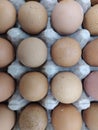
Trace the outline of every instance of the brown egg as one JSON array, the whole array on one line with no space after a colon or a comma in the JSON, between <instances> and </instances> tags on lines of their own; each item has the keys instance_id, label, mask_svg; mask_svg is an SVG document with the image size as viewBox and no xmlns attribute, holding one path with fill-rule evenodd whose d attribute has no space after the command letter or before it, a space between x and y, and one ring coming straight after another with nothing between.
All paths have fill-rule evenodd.
<instances>
[{"instance_id":1,"label":"brown egg","mask_svg":"<svg viewBox=\"0 0 98 130\"><path fill-rule=\"evenodd\" d=\"M15 88L15 82L13 78L9 75L7 73L1 72L0 73L0 102L2 102L6 100L11 96L13 95Z\"/></svg>"},{"instance_id":2,"label":"brown egg","mask_svg":"<svg viewBox=\"0 0 98 130\"><path fill-rule=\"evenodd\" d=\"M98 0L91 0L91 5L93 5L98 4Z\"/></svg>"},{"instance_id":3,"label":"brown egg","mask_svg":"<svg viewBox=\"0 0 98 130\"><path fill-rule=\"evenodd\" d=\"M86 126L87 126L89 130L98 130L98 103L91 103L91 106L87 109L83 111L83 119L86 124Z\"/></svg>"},{"instance_id":4,"label":"brown egg","mask_svg":"<svg viewBox=\"0 0 98 130\"><path fill-rule=\"evenodd\" d=\"M91 35L98 35L98 23L97 25L98 21L98 16L96 12L98 12L98 4L95 5L90 8L89 8L84 17L83 26L84 28L90 31Z\"/></svg>"},{"instance_id":5,"label":"brown egg","mask_svg":"<svg viewBox=\"0 0 98 130\"><path fill-rule=\"evenodd\" d=\"M0 34L4 33L9 29L14 26L14 25L16 21L16 12L15 8L12 4L12 3L6 0L2 0L1 2L0 0Z\"/></svg>"},{"instance_id":6,"label":"brown egg","mask_svg":"<svg viewBox=\"0 0 98 130\"><path fill-rule=\"evenodd\" d=\"M52 13L51 19L53 28L59 33L62 35L74 33L80 26L82 24L83 18L83 10L79 3L75 1L71 0L67 0L65 1L66 0L62 1L56 4Z\"/></svg>"},{"instance_id":7,"label":"brown egg","mask_svg":"<svg viewBox=\"0 0 98 130\"><path fill-rule=\"evenodd\" d=\"M82 125L82 121L81 114L78 110L77 108L72 105L69 105L62 104L58 105L53 111L52 116L52 122L54 129L55 130L81 130Z\"/></svg>"},{"instance_id":8,"label":"brown egg","mask_svg":"<svg viewBox=\"0 0 98 130\"><path fill-rule=\"evenodd\" d=\"M7 107L8 106L4 104L0 104L0 129L3 130L12 130L13 126L14 126L15 122L16 119L14 118L16 118L15 113L15 112L11 110Z\"/></svg>"},{"instance_id":9,"label":"brown egg","mask_svg":"<svg viewBox=\"0 0 98 130\"><path fill-rule=\"evenodd\" d=\"M45 8L41 3L34 1L31 1L27 2L20 7L18 14L18 19L20 24L24 31L26 31L28 33L33 34L37 34L39 33L46 27L48 18L46 9Z\"/></svg>"},{"instance_id":10,"label":"brown egg","mask_svg":"<svg viewBox=\"0 0 98 130\"><path fill-rule=\"evenodd\" d=\"M14 55L15 51L14 53L14 48L10 42L5 39L1 38L0 39L0 68L6 67L7 66L14 60L15 54Z\"/></svg>"},{"instance_id":11,"label":"brown egg","mask_svg":"<svg viewBox=\"0 0 98 130\"><path fill-rule=\"evenodd\" d=\"M19 120L19 125L21 130L45 130L45 129L47 125L47 115L45 109L41 106L37 104L31 104L29 105L21 112Z\"/></svg>"},{"instance_id":12,"label":"brown egg","mask_svg":"<svg viewBox=\"0 0 98 130\"><path fill-rule=\"evenodd\" d=\"M30 101L38 101L45 97L47 93L48 89L48 81L47 79L42 73L38 72L30 72L28 73L27 73L20 79L19 88L21 95L26 99Z\"/></svg>"},{"instance_id":13,"label":"brown egg","mask_svg":"<svg viewBox=\"0 0 98 130\"><path fill-rule=\"evenodd\" d=\"M40 66L46 61L47 57L47 48L45 44L41 39L32 37L30 38L28 38L22 41L18 47L17 54L18 58L22 64L26 65L24 66L33 67L38 67Z\"/></svg>"},{"instance_id":14,"label":"brown egg","mask_svg":"<svg viewBox=\"0 0 98 130\"><path fill-rule=\"evenodd\" d=\"M78 100L80 97L82 93L82 84L79 78L74 74L70 72L59 72L52 80L51 85L51 89L54 96L57 100L63 103L70 104L68 103L72 103Z\"/></svg>"},{"instance_id":15,"label":"brown egg","mask_svg":"<svg viewBox=\"0 0 98 130\"><path fill-rule=\"evenodd\" d=\"M98 49L98 38L90 42L84 47L83 52L83 58L85 61L87 63L92 66L98 66L98 55L97 57Z\"/></svg>"},{"instance_id":16,"label":"brown egg","mask_svg":"<svg viewBox=\"0 0 98 130\"><path fill-rule=\"evenodd\" d=\"M62 38L56 41L54 45L53 43L51 54L54 62L59 65L65 67L70 67L76 64L79 60L81 56L81 51L80 44L74 39L69 37L65 37L63 38Z\"/></svg>"},{"instance_id":17,"label":"brown egg","mask_svg":"<svg viewBox=\"0 0 98 130\"><path fill-rule=\"evenodd\" d=\"M92 97L96 100L98 100L98 71L94 71L92 72L85 78L83 83L84 89L88 95Z\"/></svg>"}]
</instances>

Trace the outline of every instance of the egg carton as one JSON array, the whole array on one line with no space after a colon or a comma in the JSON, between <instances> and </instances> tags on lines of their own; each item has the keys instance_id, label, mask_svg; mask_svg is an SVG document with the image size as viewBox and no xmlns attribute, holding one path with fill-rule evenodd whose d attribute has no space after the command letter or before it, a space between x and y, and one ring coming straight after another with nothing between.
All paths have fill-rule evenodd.
<instances>
[{"instance_id":1,"label":"egg carton","mask_svg":"<svg viewBox=\"0 0 98 130\"><path fill-rule=\"evenodd\" d=\"M85 78L90 72L94 70L98 70L98 67L92 67L85 63L85 61L81 58L77 64L75 66L68 68L61 67L55 64L52 60L50 52L51 47L54 43L57 40L63 37L56 32L55 32L51 26L51 21L50 23L51 15L52 11L54 7L57 2L57 0L41 0L40 3L43 4L46 9L48 13L48 21L46 29L36 36L40 38L43 40L44 40L47 45L48 49L48 56L47 61L42 67L40 71L42 72L48 77L48 81L50 82L54 75L61 71L70 71L77 75L81 80ZM39 102L42 106L46 109L48 117L48 124L46 130L53 130L53 128L51 122L51 112L58 104L60 102L56 100L53 96L49 86L49 90L47 96ZM6 37L10 40L17 50L17 47L22 40L31 36L22 30L18 22L17 22L15 27L12 28L8 30ZM8 67L7 72L13 76L16 79L17 83L17 88L18 88L18 82L21 76L25 73L29 71L33 71L35 70L24 66L18 61L17 56L16 57L15 61L11 63ZM18 116L20 113L22 108L26 106L26 105L30 102L26 100L20 95L19 90L17 89L12 97L8 100L8 107L12 110L16 111ZM75 39L80 43L81 49L90 41L96 38L97 37L92 37L90 36L90 32L87 30L82 28L82 25L76 32L68 36ZM77 107L80 112L90 107L90 102L95 100L92 98L87 96L84 90L79 100L72 104L75 105ZM75 0L82 6L84 13L90 8L91 4L90 0ZM17 11L18 11L21 5L25 3L25 1L23 0L8 0L15 6L16 10ZM18 121L13 129L14 130L19 130ZM81 130L88 130L83 122L83 126Z\"/></svg>"}]
</instances>

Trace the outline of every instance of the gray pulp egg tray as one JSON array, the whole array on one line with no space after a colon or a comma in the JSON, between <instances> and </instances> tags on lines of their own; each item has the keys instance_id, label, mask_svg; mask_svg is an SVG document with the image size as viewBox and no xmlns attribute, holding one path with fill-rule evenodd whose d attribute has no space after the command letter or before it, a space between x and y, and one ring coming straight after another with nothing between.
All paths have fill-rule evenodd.
<instances>
[{"instance_id":1,"label":"gray pulp egg tray","mask_svg":"<svg viewBox=\"0 0 98 130\"><path fill-rule=\"evenodd\" d=\"M40 71L44 73L48 78L49 82L53 76L60 71L70 71L77 75L81 80L85 78L90 72L94 70L98 70L98 67L91 67L87 64L85 62L82 58L79 61L76 65L70 68L65 68L58 66L52 61L50 53L50 49L54 42L58 39L62 37L56 32L55 32L51 26L50 21L51 13L54 7L57 2L57 0L41 0L40 2L44 5L47 10L48 14L48 23L46 29L37 36L38 37L45 41L46 45L47 43L48 51L48 58L46 63L41 67ZM16 25L16 26L7 31L7 35L6 37L13 43L17 50L17 48L18 44L24 39L30 37L30 35L22 31L20 26L18 22ZM47 130L53 130L53 128L51 122L51 110L52 110L57 106L59 102L52 96L50 89L49 90L47 96L43 99L40 102L41 105L46 108L48 116L48 125L46 129ZM12 110L17 111L17 114L18 116L22 108L26 106L26 105L30 102L21 97L21 96L18 90L18 89L17 89L14 94L8 101L8 107ZM16 80L18 83L18 81L23 74L29 71L33 71L35 69L28 68L20 64L17 58L16 59L13 63L8 66L7 72L13 76ZM97 37L91 37L89 31L85 29L82 28L82 25L74 34L70 35L69 36L76 39L80 44L82 49L87 43L87 42L92 40ZM90 106L90 102L95 100L92 98L87 96L85 92L83 91L82 95L78 101L73 104L79 109L77 110L81 111L89 107ZM86 12L91 5L91 4L90 0L75 0L80 3L83 8L84 13ZM22 0L10 0L8 1L12 2L18 12L19 7L26 1ZM20 130L18 126L18 121L13 129L14 130ZM88 130L83 122L83 126L81 130ZM18 88L18 84L17 87Z\"/></svg>"}]
</instances>

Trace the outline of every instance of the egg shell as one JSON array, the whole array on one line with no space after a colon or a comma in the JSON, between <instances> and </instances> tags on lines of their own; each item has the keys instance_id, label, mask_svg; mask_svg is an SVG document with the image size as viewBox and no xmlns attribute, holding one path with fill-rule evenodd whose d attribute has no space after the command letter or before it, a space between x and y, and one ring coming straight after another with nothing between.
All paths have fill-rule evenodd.
<instances>
[{"instance_id":1,"label":"egg shell","mask_svg":"<svg viewBox=\"0 0 98 130\"><path fill-rule=\"evenodd\" d=\"M7 66L14 60L15 56L14 48L12 44L7 40L2 38L0 38L0 68L6 67Z\"/></svg>"},{"instance_id":2,"label":"egg shell","mask_svg":"<svg viewBox=\"0 0 98 130\"><path fill-rule=\"evenodd\" d=\"M85 92L86 90L87 95L88 95L95 99L96 100L98 100L98 71L95 71L91 72L84 80L83 85Z\"/></svg>"},{"instance_id":3,"label":"egg shell","mask_svg":"<svg viewBox=\"0 0 98 130\"><path fill-rule=\"evenodd\" d=\"M27 32L28 33L32 34L36 34L40 33L44 28L45 30L45 28L47 24L48 16L47 17L47 12L44 6L38 2L34 1L31 1L27 2L21 6L18 12L18 19L21 26L23 30Z\"/></svg>"},{"instance_id":4,"label":"egg shell","mask_svg":"<svg viewBox=\"0 0 98 130\"><path fill-rule=\"evenodd\" d=\"M2 0L1 2L0 0L0 13L1 11L0 16L0 34L4 33L9 29L14 26L14 25L16 21L16 12L15 8L12 4L12 3L6 0Z\"/></svg>"},{"instance_id":5,"label":"egg shell","mask_svg":"<svg viewBox=\"0 0 98 130\"><path fill-rule=\"evenodd\" d=\"M64 37L60 39L55 42L52 47L51 54L54 62L58 65L65 67L70 67L76 64L79 60L81 56L81 50L80 45L75 39L68 37Z\"/></svg>"},{"instance_id":6,"label":"egg shell","mask_svg":"<svg viewBox=\"0 0 98 130\"><path fill-rule=\"evenodd\" d=\"M45 130L45 129L47 125L47 120L48 122L47 117L47 115L45 109L41 106L37 104L31 104L29 105L24 109L23 110L20 114L19 121L19 125L21 130Z\"/></svg>"},{"instance_id":7,"label":"egg shell","mask_svg":"<svg viewBox=\"0 0 98 130\"><path fill-rule=\"evenodd\" d=\"M48 81L47 79L42 73L38 72L29 72L24 75L23 76L20 80L19 87L20 92L22 96L26 99L30 101L38 101L45 97L48 91Z\"/></svg>"},{"instance_id":8,"label":"egg shell","mask_svg":"<svg viewBox=\"0 0 98 130\"><path fill-rule=\"evenodd\" d=\"M83 55L82 53L83 58L87 64L91 65L92 66L98 66L98 55L97 57L98 49L98 38L96 38L96 39L88 43L83 49Z\"/></svg>"},{"instance_id":9,"label":"egg shell","mask_svg":"<svg viewBox=\"0 0 98 130\"><path fill-rule=\"evenodd\" d=\"M62 35L68 34L72 34L73 33L79 28L82 23L83 19L83 10L79 3L75 1L69 0L64 1L66 0L62 1L56 4L53 10L51 18L52 25L55 30Z\"/></svg>"},{"instance_id":10,"label":"egg shell","mask_svg":"<svg viewBox=\"0 0 98 130\"><path fill-rule=\"evenodd\" d=\"M18 47L17 52L18 60L19 58L20 62L26 66L35 68L40 66L46 61L47 57L47 48L45 44L41 39L33 37L30 37L26 39L21 42Z\"/></svg>"},{"instance_id":11,"label":"egg shell","mask_svg":"<svg viewBox=\"0 0 98 130\"><path fill-rule=\"evenodd\" d=\"M55 76L54 76L51 82L51 90L53 95L56 99L62 103L66 103L67 104L72 103L78 100L80 97L82 93L82 84L80 80L76 75L71 72L60 72Z\"/></svg>"},{"instance_id":12,"label":"egg shell","mask_svg":"<svg viewBox=\"0 0 98 130\"><path fill-rule=\"evenodd\" d=\"M11 130L15 124L16 118L15 112L11 110L7 107L8 106L4 104L0 104L0 129L3 130Z\"/></svg>"},{"instance_id":13,"label":"egg shell","mask_svg":"<svg viewBox=\"0 0 98 130\"><path fill-rule=\"evenodd\" d=\"M81 130L82 124L82 119L81 114L78 110L77 108L72 105L59 104L53 111L52 114L52 122L54 129L55 130Z\"/></svg>"},{"instance_id":14,"label":"egg shell","mask_svg":"<svg viewBox=\"0 0 98 130\"><path fill-rule=\"evenodd\" d=\"M91 106L87 109L83 111L83 119L85 123L89 130L97 130L98 128L98 103L97 102L95 103L91 103Z\"/></svg>"},{"instance_id":15,"label":"egg shell","mask_svg":"<svg viewBox=\"0 0 98 130\"><path fill-rule=\"evenodd\" d=\"M98 4L95 5L89 8L87 12L85 13L83 23L83 27L88 30L89 30L90 34L94 36L97 35L98 35L98 23L97 25L98 21L98 16L96 12L98 12Z\"/></svg>"}]
</instances>

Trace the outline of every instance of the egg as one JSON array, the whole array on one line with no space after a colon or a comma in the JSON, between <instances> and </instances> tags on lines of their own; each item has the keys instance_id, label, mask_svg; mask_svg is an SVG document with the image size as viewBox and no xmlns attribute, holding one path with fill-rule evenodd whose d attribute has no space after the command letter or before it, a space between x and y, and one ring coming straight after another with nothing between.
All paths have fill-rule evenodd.
<instances>
[{"instance_id":1,"label":"egg","mask_svg":"<svg viewBox=\"0 0 98 130\"><path fill-rule=\"evenodd\" d=\"M16 116L14 111L10 110L7 106L8 105L3 104L0 104L0 129L3 130L12 130L12 129L15 124Z\"/></svg>"},{"instance_id":2,"label":"egg","mask_svg":"<svg viewBox=\"0 0 98 130\"><path fill-rule=\"evenodd\" d=\"M0 38L0 68L6 67L7 66L14 60L15 54L13 45L7 40L2 38Z\"/></svg>"},{"instance_id":3,"label":"egg","mask_svg":"<svg viewBox=\"0 0 98 130\"><path fill-rule=\"evenodd\" d=\"M0 72L0 102L2 102L6 100L13 95L15 88L15 80L8 74L4 72Z\"/></svg>"},{"instance_id":4,"label":"egg","mask_svg":"<svg viewBox=\"0 0 98 130\"><path fill-rule=\"evenodd\" d=\"M83 27L89 31L91 35L98 35L98 23L97 25L98 21L98 16L96 12L98 12L98 4L95 5L88 9L88 10L85 14L83 22Z\"/></svg>"},{"instance_id":5,"label":"egg","mask_svg":"<svg viewBox=\"0 0 98 130\"><path fill-rule=\"evenodd\" d=\"M98 66L98 55L97 57L98 49L98 38L94 40L89 42L83 49L83 55L82 53L83 58L87 64L91 65L92 66Z\"/></svg>"},{"instance_id":6,"label":"egg","mask_svg":"<svg viewBox=\"0 0 98 130\"><path fill-rule=\"evenodd\" d=\"M48 121L46 112L44 108L38 104L30 104L25 108L24 108L20 114L19 121L19 126L21 130L45 130L45 129L47 125L47 123Z\"/></svg>"},{"instance_id":7,"label":"egg","mask_svg":"<svg viewBox=\"0 0 98 130\"><path fill-rule=\"evenodd\" d=\"M67 104L72 103L78 100L80 97L82 93L82 84L80 80L76 75L71 72L59 72L58 74L54 76L51 82L51 90L53 95L56 99L62 103L66 103Z\"/></svg>"},{"instance_id":8,"label":"egg","mask_svg":"<svg viewBox=\"0 0 98 130\"><path fill-rule=\"evenodd\" d=\"M56 4L53 10L51 17L52 26L56 31L62 35L71 34L75 32L81 25L83 20L83 10L79 3L75 1L71 0L65 0L67 1L63 0L65 1L60 1L60 2Z\"/></svg>"},{"instance_id":9,"label":"egg","mask_svg":"<svg viewBox=\"0 0 98 130\"><path fill-rule=\"evenodd\" d=\"M97 102L95 103L91 103L90 107L87 109L83 111L83 119L85 123L89 130L98 130L98 103Z\"/></svg>"},{"instance_id":10,"label":"egg","mask_svg":"<svg viewBox=\"0 0 98 130\"><path fill-rule=\"evenodd\" d=\"M71 105L60 104L53 110L52 115L52 122L54 130L81 130L82 124L82 119L81 114L75 106Z\"/></svg>"},{"instance_id":11,"label":"egg","mask_svg":"<svg viewBox=\"0 0 98 130\"><path fill-rule=\"evenodd\" d=\"M45 97L48 91L48 81L47 79L42 73L38 72L29 72L24 75L23 76L20 80L19 87L20 92L22 96L26 99L30 101L38 101Z\"/></svg>"},{"instance_id":12,"label":"egg","mask_svg":"<svg viewBox=\"0 0 98 130\"><path fill-rule=\"evenodd\" d=\"M64 37L60 39L55 42L52 47L51 53L53 61L58 65L65 67L70 67L76 64L79 60L81 56L81 50L80 45L75 39L68 37Z\"/></svg>"},{"instance_id":13,"label":"egg","mask_svg":"<svg viewBox=\"0 0 98 130\"><path fill-rule=\"evenodd\" d=\"M37 34L41 32L46 27L48 18L46 9L45 8L41 3L34 1L30 1L25 3L20 7L18 14L18 19L21 26L23 30L27 32L28 33L33 34Z\"/></svg>"},{"instance_id":14,"label":"egg","mask_svg":"<svg viewBox=\"0 0 98 130\"><path fill-rule=\"evenodd\" d=\"M26 39L21 42L18 47L17 52L17 56L19 60L22 64L26 66L35 68L40 66L44 64L44 63L47 59L47 48L45 44L41 39L33 37L30 37Z\"/></svg>"},{"instance_id":15,"label":"egg","mask_svg":"<svg viewBox=\"0 0 98 130\"><path fill-rule=\"evenodd\" d=\"M86 90L87 95L91 96L92 97L96 100L98 100L98 71L94 71L92 72L85 78L83 84L85 92Z\"/></svg>"},{"instance_id":16,"label":"egg","mask_svg":"<svg viewBox=\"0 0 98 130\"><path fill-rule=\"evenodd\" d=\"M12 4L12 3L6 0L2 0L1 2L0 0L0 13L1 11L0 16L0 34L5 33L6 33L7 30L14 26L14 25L16 21L16 12L15 8Z\"/></svg>"}]
</instances>

